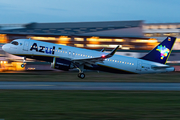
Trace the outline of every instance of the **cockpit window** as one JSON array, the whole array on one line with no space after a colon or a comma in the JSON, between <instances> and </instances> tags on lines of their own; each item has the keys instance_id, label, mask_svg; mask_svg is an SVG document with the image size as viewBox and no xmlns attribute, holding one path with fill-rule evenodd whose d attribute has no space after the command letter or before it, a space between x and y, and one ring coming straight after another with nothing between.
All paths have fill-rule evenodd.
<instances>
[{"instance_id":1,"label":"cockpit window","mask_svg":"<svg viewBox=\"0 0 180 120\"><path fill-rule=\"evenodd\" d=\"M16 41L12 41L11 44L16 45L18 45L18 42Z\"/></svg>"}]
</instances>

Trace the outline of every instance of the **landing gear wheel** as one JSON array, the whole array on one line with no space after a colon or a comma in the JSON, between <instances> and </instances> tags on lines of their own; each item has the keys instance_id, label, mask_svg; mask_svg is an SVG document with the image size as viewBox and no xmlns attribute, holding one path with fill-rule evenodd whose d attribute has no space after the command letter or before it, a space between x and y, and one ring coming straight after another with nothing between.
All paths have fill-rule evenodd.
<instances>
[{"instance_id":1,"label":"landing gear wheel","mask_svg":"<svg viewBox=\"0 0 180 120\"><path fill-rule=\"evenodd\" d=\"M21 64L21 66L23 69L25 65L23 64Z\"/></svg>"},{"instance_id":2,"label":"landing gear wheel","mask_svg":"<svg viewBox=\"0 0 180 120\"><path fill-rule=\"evenodd\" d=\"M83 73L79 73L78 76L79 78L84 79L85 78L85 74Z\"/></svg>"}]
</instances>

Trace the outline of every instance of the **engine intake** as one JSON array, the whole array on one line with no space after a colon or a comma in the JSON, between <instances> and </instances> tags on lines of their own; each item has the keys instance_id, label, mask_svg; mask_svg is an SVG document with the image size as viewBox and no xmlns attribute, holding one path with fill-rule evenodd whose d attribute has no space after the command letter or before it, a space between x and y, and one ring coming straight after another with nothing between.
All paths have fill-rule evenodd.
<instances>
[{"instance_id":1,"label":"engine intake","mask_svg":"<svg viewBox=\"0 0 180 120\"><path fill-rule=\"evenodd\" d=\"M72 68L73 65L72 62L64 59L54 57L53 62L52 64L51 62L51 68L62 70L68 71L71 67Z\"/></svg>"}]
</instances>

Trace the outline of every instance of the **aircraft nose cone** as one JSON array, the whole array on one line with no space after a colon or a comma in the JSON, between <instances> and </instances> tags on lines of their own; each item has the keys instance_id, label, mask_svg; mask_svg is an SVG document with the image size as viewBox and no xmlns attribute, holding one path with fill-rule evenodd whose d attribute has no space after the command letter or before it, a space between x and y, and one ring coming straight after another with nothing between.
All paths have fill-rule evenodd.
<instances>
[{"instance_id":1,"label":"aircraft nose cone","mask_svg":"<svg viewBox=\"0 0 180 120\"><path fill-rule=\"evenodd\" d=\"M7 51L7 49L8 49L6 44L2 46L3 51Z\"/></svg>"},{"instance_id":2,"label":"aircraft nose cone","mask_svg":"<svg viewBox=\"0 0 180 120\"><path fill-rule=\"evenodd\" d=\"M4 45L3 44L2 48L5 52L4 48Z\"/></svg>"}]
</instances>

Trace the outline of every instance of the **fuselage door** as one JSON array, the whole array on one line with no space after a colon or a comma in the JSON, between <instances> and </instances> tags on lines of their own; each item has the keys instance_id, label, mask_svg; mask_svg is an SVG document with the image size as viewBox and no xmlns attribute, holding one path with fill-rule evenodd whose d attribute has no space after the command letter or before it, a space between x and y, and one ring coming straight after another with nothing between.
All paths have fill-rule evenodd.
<instances>
[{"instance_id":1,"label":"fuselage door","mask_svg":"<svg viewBox=\"0 0 180 120\"><path fill-rule=\"evenodd\" d=\"M137 66L136 70L139 71L141 71L142 67L142 62L141 61L137 61Z\"/></svg>"},{"instance_id":2,"label":"fuselage door","mask_svg":"<svg viewBox=\"0 0 180 120\"><path fill-rule=\"evenodd\" d=\"M25 40L23 48L24 51L28 51L29 47L29 43L30 41L29 40Z\"/></svg>"}]
</instances>

